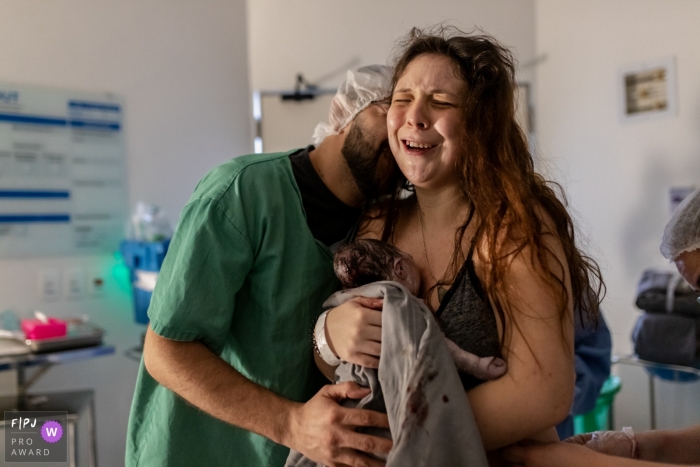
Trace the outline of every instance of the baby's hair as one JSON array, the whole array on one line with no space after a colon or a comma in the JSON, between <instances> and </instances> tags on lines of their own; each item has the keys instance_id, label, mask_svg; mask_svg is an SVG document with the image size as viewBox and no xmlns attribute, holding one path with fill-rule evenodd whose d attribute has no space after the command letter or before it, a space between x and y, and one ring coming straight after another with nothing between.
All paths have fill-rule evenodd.
<instances>
[{"instance_id":1,"label":"baby's hair","mask_svg":"<svg viewBox=\"0 0 700 467\"><path fill-rule=\"evenodd\" d=\"M361 239L341 246L337 251L334 258L334 270L344 288L353 288L373 282L385 280L392 280L394 275L394 260L403 256L401 251L388 243L372 239Z\"/></svg>"}]
</instances>

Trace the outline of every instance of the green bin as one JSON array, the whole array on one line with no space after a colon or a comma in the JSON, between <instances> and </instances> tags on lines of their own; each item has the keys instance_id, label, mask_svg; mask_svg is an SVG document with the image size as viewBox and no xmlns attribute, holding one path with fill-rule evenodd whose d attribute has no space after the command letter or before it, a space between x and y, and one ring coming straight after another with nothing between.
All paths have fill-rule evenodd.
<instances>
[{"instance_id":1,"label":"green bin","mask_svg":"<svg viewBox=\"0 0 700 467\"><path fill-rule=\"evenodd\" d=\"M573 416L574 430L574 435L598 431L612 430L614 428L610 424L610 413L615 396L621 390L621 379L617 376L611 375L604 383L594 409L585 414Z\"/></svg>"}]
</instances>

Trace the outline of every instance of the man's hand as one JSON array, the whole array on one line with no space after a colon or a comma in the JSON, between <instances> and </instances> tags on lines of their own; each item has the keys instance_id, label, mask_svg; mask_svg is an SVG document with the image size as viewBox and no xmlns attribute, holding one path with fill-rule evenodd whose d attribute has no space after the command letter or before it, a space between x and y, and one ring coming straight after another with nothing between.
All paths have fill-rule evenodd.
<instances>
[{"instance_id":1,"label":"man's hand","mask_svg":"<svg viewBox=\"0 0 700 467\"><path fill-rule=\"evenodd\" d=\"M381 312L383 299L377 298L356 297L333 309L327 315L325 328L327 341L331 349L341 360L371 368L378 368L381 348L381 327L382 317Z\"/></svg>"},{"instance_id":2,"label":"man's hand","mask_svg":"<svg viewBox=\"0 0 700 467\"><path fill-rule=\"evenodd\" d=\"M306 403L295 408L289 413L289 438L283 443L317 462L332 467L344 465L356 467L382 467L384 462L371 458L364 453L388 454L393 444L391 440L355 432L356 427L371 426L385 428L389 428L387 415L372 410L344 408L337 403L344 399L359 399L368 395L370 390L351 382L341 384L324 386L315 396Z\"/></svg>"}]
</instances>

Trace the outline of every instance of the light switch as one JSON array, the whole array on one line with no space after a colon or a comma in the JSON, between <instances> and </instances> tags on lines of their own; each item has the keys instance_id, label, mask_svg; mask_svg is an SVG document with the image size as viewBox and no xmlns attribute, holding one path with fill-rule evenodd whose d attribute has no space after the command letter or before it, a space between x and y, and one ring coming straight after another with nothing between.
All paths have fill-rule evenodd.
<instances>
[{"instance_id":1,"label":"light switch","mask_svg":"<svg viewBox=\"0 0 700 467\"><path fill-rule=\"evenodd\" d=\"M45 301L56 301L60 296L60 271L57 269L45 269L38 272L38 296Z\"/></svg>"},{"instance_id":2,"label":"light switch","mask_svg":"<svg viewBox=\"0 0 700 467\"><path fill-rule=\"evenodd\" d=\"M85 291L85 274L83 268L68 268L63 270L63 293L65 298L75 300L83 298Z\"/></svg>"}]
</instances>

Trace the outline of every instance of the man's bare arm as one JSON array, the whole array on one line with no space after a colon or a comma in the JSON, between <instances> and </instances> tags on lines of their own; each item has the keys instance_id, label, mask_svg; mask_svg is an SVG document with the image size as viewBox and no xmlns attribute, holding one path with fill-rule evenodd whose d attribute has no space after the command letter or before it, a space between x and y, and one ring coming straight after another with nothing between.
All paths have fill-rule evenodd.
<instances>
[{"instance_id":1,"label":"man's bare arm","mask_svg":"<svg viewBox=\"0 0 700 467\"><path fill-rule=\"evenodd\" d=\"M330 465L341 463L353 466L378 466L384 465L356 451L387 453L391 447L391 441L354 432L355 426L374 426L389 427L386 415L371 411L341 407L336 401L346 398L360 398L365 396L369 391L351 383L325 387L305 404L289 401L247 379L201 343L195 342L182 342L166 339L153 332L149 326L144 347L144 363L149 374L157 381L203 411L228 423L259 434L281 444L295 449L313 460Z\"/></svg>"},{"instance_id":2,"label":"man's bare arm","mask_svg":"<svg viewBox=\"0 0 700 467\"><path fill-rule=\"evenodd\" d=\"M205 412L228 423L262 435L280 444L284 444L285 438L284 427L289 425L289 414L298 404L279 397L270 391L250 381L217 356L201 343L173 341L159 336L149 326L144 347L144 362L149 374L161 384Z\"/></svg>"}]
</instances>

